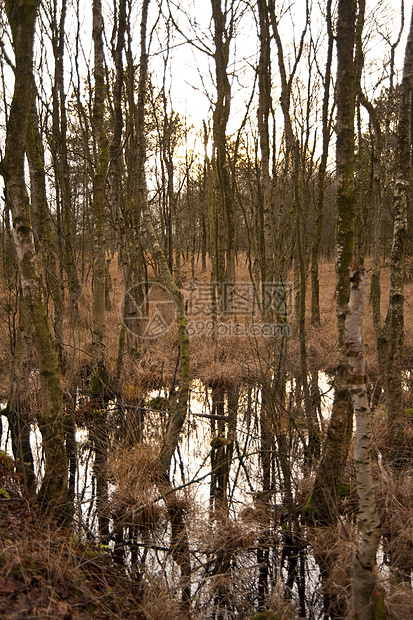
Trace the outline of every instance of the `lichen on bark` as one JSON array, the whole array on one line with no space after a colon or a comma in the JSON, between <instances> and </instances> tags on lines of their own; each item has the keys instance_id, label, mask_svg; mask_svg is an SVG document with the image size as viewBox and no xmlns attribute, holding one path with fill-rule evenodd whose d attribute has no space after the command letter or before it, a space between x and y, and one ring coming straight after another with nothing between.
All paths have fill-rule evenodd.
<instances>
[{"instance_id":1,"label":"lichen on bark","mask_svg":"<svg viewBox=\"0 0 413 620\"><path fill-rule=\"evenodd\" d=\"M13 96L7 125L5 154L3 167L7 201L13 217L13 237L17 254L23 298L23 306L29 314L26 318L38 358L41 395L42 402L39 423L45 456L45 471L38 498L42 505L48 508L62 521L67 519L69 512L67 481L67 463L63 435L62 410L62 394L58 358L47 316L37 264L36 252L33 239L29 198L25 179L24 166L26 145L31 99L27 94L32 92L33 82L33 43L35 26L39 1L21 0L14 2L6 1L6 13L11 27L15 57L14 75L15 79Z\"/></svg>"}]
</instances>

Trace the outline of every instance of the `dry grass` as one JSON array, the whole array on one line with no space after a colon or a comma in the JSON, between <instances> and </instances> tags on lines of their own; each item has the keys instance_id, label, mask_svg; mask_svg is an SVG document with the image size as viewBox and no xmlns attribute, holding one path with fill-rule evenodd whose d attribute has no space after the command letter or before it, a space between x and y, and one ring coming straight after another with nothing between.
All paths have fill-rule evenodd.
<instances>
[{"instance_id":1,"label":"dry grass","mask_svg":"<svg viewBox=\"0 0 413 620\"><path fill-rule=\"evenodd\" d=\"M22 618L52 618L66 620L78 618L82 620L115 617L136 620L143 618L138 603L139 597L135 587L126 579L121 570L114 565L107 551L92 543L82 543L66 531L56 530L53 523L47 521L23 500L14 500L12 504L0 503L1 532L0 543L0 615L2 619L15 620Z\"/></svg>"},{"instance_id":2,"label":"dry grass","mask_svg":"<svg viewBox=\"0 0 413 620\"><path fill-rule=\"evenodd\" d=\"M384 607L387 620L411 620L413 607L413 594L411 585L409 584L396 583L388 586L384 601Z\"/></svg>"},{"instance_id":3,"label":"dry grass","mask_svg":"<svg viewBox=\"0 0 413 620\"><path fill-rule=\"evenodd\" d=\"M130 620L183 620L189 616L181 612L180 604L175 595L161 578L152 578L144 574L139 579L133 580L126 576L124 567L114 563L112 555L106 547L93 542L85 542L68 530L59 529L35 507L31 506L15 488L14 499L0 502L0 617L5 620L22 620L26 618L49 618L65 620L96 620L108 618ZM148 493L150 483L144 481L145 476L139 476L131 458L124 458L128 462L112 467L122 481L127 474L135 475L135 492L138 486ZM152 457L147 454L137 458L147 474Z\"/></svg>"},{"instance_id":4,"label":"dry grass","mask_svg":"<svg viewBox=\"0 0 413 620\"><path fill-rule=\"evenodd\" d=\"M165 510L157 503L152 502L158 495L156 488L156 479L158 452L156 448L145 444L140 444L131 449L121 450L110 463L109 472L116 489L111 495L110 506L111 513L120 521L126 518L128 523L132 523L142 532L155 531L165 516Z\"/></svg>"},{"instance_id":5,"label":"dry grass","mask_svg":"<svg viewBox=\"0 0 413 620\"><path fill-rule=\"evenodd\" d=\"M218 348L214 346L210 332L195 336L191 339L191 375L209 384L220 381L247 380L249 372L258 372L257 363L258 353L265 359L272 340L266 338L257 339L245 336L223 336L219 338ZM335 274L333 261L321 260L320 265L320 295L321 327L315 329L310 323L310 310L311 290L308 290L307 304L308 310L307 319L308 366L310 370L319 370L331 373L335 370L337 351L337 324L335 304ZM143 390L170 383L174 374L178 353L177 332L173 327L165 336L154 340L142 342L137 355L126 355L121 384L132 381ZM112 308L107 313L107 363L112 376L115 369L121 318L120 311L123 292L123 283L115 258L111 264L112 292ZM80 306L82 319L72 340L82 350L76 354L74 376L82 376L81 368L87 366L90 349L91 319L91 291L85 286ZM374 384L378 375L374 333L370 305L367 301L363 325L365 348L369 375ZM293 331L288 343L288 356L290 368L293 373L298 371L299 343L294 327L294 315L292 321ZM389 266L383 263L382 274L382 321L384 321L388 301L389 283ZM406 312L405 322L406 330L406 351L413 349L413 314ZM246 259L240 255L238 262L236 277L239 282L250 282ZM407 281L405 288L406 307L413 305L413 281ZM210 272L207 263L207 270L202 272L198 264L196 268L196 278L199 283L209 282ZM185 284L192 276L189 267L182 272ZM368 274L372 262L367 259L366 264Z\"/></svg>"},{"instance_id":6,"label":"dry grass","mask_svg":"<svg viewBox=\"0 0 413 620\"><path fill-rule=\"evenodd\" d=\"M162 338L141 342L135 354L126 353L120 385L115 385L116 366L121 324L121 308L124 291L121 273L115 256L110 265L111 279L111 309L107 311L106 358L107 367L117 392L123 395L125 386L133 384L141 395L156 387L170 384L174 375L179 351L176 328L172 329ZM210 332L191 339L191 375L209 384L220 381L247 380L249 374L259 373L257 362L258 354L265 358L271 346L271 340L267 338L257 339L245 336L220 336L218 347L214 346ZM337 349L337 333L335 303L335 274L333 261L321 260L320 265L320 293L321 327L315 329L310 323L310 309L311 291L308 285L307 343L309 371L319 370L331 373L335 370ZM75 386L86 387L90 374L92 319L92 294L89 280L84 284L79 304L79 314L73 326L68 311L64 319L66 360L64 383L68 388ZM0 397L7 398L11 363L8 329L4 321L0 330ZM375 382L378 375L371 307L367 302L363 327L366 354L370 379ZM293 332L288 341L288 358L291 372L297 372L299 360L299 343L294 327L294 315L292 319ZM406 312L405 320L406 334L405 344L407 363L413 348L413 313ZM382 274L382 320L384 321L388 299L389 283L389 266L383 263ZM238 259L236 278L240 282L250 282L246 258L240 255ZM194 274L198 283L209 282L210 273L208 260L207 270L202 272L198 263ZM407 281L405 288L406 307L413 305L413 281ZM186 284L192 276L189 264L183 271L183 280ZM6 309L8 303L7 292L2 290L0 302ZM371 265L368 259L366 263L368 273ZM54 310L50 303L50 316Z\"/></svg>"},{"instance_id":7,"label":"dry grass","mask_svg":"<svg viewBox=\"0 0 413 620\"><path fill-rule=\"evenodd\" d=\"M54 531L23 503L16 503L13 513L0 503L2 523L0 547L0 616L6 618L19 618L24 604L25 613L57 618L90 618L109 617L178 620L184 617L174 594L161 579L145 578L137 585L126 580L121 570L111 564L110 556L98 547L67 539L66 533ZM391 560L391 570L386 581L386 611L392 620L409 620L413 604L412 590L395 577L413 565L413 478L406 471L390 474L382 468L378 482L378 497L386 538L385 551ZM110 464L109 475L116 489L110 496L110 514L121 520L127 518L143 536L155 532L166 519L166 509L160 502L152 503L158 495L155 476L158 450L155 439L153 444L117 450ZM254 340L244 337L222 337L215 348L210 335L191 339L191 374L208 385L255 382L261 380L266 360L270 363L273 354L272 341L268 339ZM186 521L190 532L192 549L201 557L217 557L221 552L239 558L257 543L257 538L268 525L266 515L254 509L245 511L243 519L217 518L211 525L206 514L200 515L191 501L185 498ZM153 389L171 385L175 373L179 350L176 329L172 328L165 337L152 341L144 341L137 353L125 355L120 385L114 385L123 404L139 405ZM346 521L347 537L341 531L314 530L308 533L315 555L329 568L324 587L333 602L338 602L345 618L349 617L351 591L351 555L355 547L355 527ZM313 328L307 320L308 366L311 371L334 372L337 352L337 334L335 304L335 277L333 263L322 261L320 267L321 328ZM70 325L69 316L65 317L67 364L64 380L65 387L87 389L90 372L91 340L91 292L88 284L83 290L80 306L80 316L74 327ZM112 280L112 307L107 313L107 363L111 378L115 377L123 284L115 259L111 264ZM206 600L213 601L216 593L226 589L235 605L243 605L242 588L249 589L249 578L227 574L209 579L205 570L203 592ZM267 602L268 618L291 620L297 617L297 611L291 601L285 598L281 582L277 582ZM370 304L365 304L364 337L370 379L374 382L378 374ZM8 334L4 327L0 331L0 394L7 398L11 359L8 351ZM299 373L299 343L295 330L288 341L288 367L292 374ZM378 409L374 428L375 445L378 451L382 449L385 425L384 415ZM413 348L413 316L406 312L406 362ZM389 269L384 266L382 282L382 320L386 314ZM248 281L249 277L245 262L239 259L237 279ZM413 282L406 282L406 306L413 304ZM300 487L304 500L312 486L308 478ZM209 269L204 272L197 271L198 281L208 282ZM413 446L413 429L406 423L407 438Z\"/></svg>"},{"instance_id":8,"label":"dry grass","mask_svg":"<svg viewBox=\"0 0 413 620\"><path fill-rule=\"evenodd\" d=\"M200 541L206 555L222 552L233 554L254 545L256 542L258 532L257 531L256 523L248 523L244 521L228 518L225 514L215 522L209 525L204 523L203 531L200 534Z\"/></svg>"},{"instance_id":9,"label":"dry grass","mask_svg":"<svg viewBox=\"0 0 413 620\"><path fill-rule=\"evenodd\" d=\"M400 576L405 575L409 581L413 563L413 476L411 471L407 470L398 471L383 469L379 481L377 492L379 509L383 526L384 551L388 562L395 574Z\"/></svg>"},{"instance_id":10,"label":"dry grass","mask_svg":"<svg viewBox=\"0 0 413 620\"><path fill-rule=\"evenodd\" d=\"M173 591L172 593L160 580L150 579L143 584L142 593L142 602L140 606L141 611L145 620L188 620L188 613L182 610L180 603L176 598Z\"/></svg>"},{"instance_id":11,"label":"dry grass","mask_svg":"<svg viewBox=\"0 0 413 620\"><path fill-rule=\"evenodd\" d=\"M297 620L300 616L295 602L285 597L283 584L281 580L277 579L271 593L268 597L266 602L267 616L263 616L262 620Z\"/></svg>"},{"instance_id":12,"label":"dry grass","mask_svg":"<svg viewBox=\"0 0 413 620\"><path fill-rule=\"evenodd\" d=\"M336 528L317 528L309 530L309 541L312 547L314 555L321 569L322 575L321 590L328 602L327 607L342 614L338 617L350 620L351 596L351 576L352 554L356 547L356 532L353 526L346 524L344 529L340 526Z\"/></svg>"}]
</instances>

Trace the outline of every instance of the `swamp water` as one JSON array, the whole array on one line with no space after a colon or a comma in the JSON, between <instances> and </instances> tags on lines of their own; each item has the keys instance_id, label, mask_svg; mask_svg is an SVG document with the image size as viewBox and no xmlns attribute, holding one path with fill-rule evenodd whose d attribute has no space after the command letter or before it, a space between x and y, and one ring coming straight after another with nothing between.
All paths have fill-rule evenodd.
<instances>
[{"instance_id":1,"label":"swamp water","mask_svg":"<svg viewBox=\"0 0 413 620\"><path fill-rule=\"evenodd\" d=\"M311 620L324 617L319 568L308 545L301 542L294 524L299 518L288 514L286 503L285 464L289 467L291 491L296 499L303 476L303 441L304 423L300 416L280 416L278 431L287 439L282 445L286 452L282 456L275 442L271 449L269 488L263 489L262 459L261 392L260 388L240 389L232 403L236 410L231 412L231 395L224 392L220 402L213 402L212 391L199 382L193 382L189 412L179 446L172 461L171 480L184 516L190 553L191 600L195 618L243 618L266 609L266 600L271 594L285 601L286 613ZM116 463L108 469L106 503L99 502L95 460L95 443L90 425L78 426L76 430L76 473L74 489L74 516L79 535L99 540L99 518L97 506L107 514L109 535L105 541L112 547L115 561L123 564L126 572L139 581L162 582L179 597L182 574L171 550L171 525L162 497L151 479L151 450L161 436L168 414L163 408L167 395L163 390L149 395L144 406L122 406L114 402L108 404L106 418L109 461ZM333 395L326 376L319 377L320 390L324 393L320 402L320 424L326 423ZM42 475L42 450L40 432L32 427L31 442L37 477ZM222 490L218 476L211 475L211 463L225 466L225 456L230 455L230 465L225 481L224 506L218 496ZM11 454L11 444L6 417L2 417L1 448ZM129 440L138 433L146 447L143 451ZM134 419L135 429L130 426L130 418ZM284 469L279 462L284 458Z\"/></svg>"}]
</instances>

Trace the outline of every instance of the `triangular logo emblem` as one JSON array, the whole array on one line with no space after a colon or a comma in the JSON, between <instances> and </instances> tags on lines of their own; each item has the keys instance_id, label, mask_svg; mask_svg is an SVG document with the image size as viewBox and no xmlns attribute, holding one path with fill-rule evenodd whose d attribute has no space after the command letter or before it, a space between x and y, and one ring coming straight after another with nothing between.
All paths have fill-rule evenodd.
<instances>
[{"instance_id":1,"label":"triangular logo emblem","mask_svg":"<svg viewBox=\"0 0 413 620\"><path fill-rule=\"evenodd\" d=\"M170 326L166 322L159 311L158 309L153 316L149 318L143 333L143 336L147 338L156 338L164 334L169 330Z\"/></svg>"}]
</instances>

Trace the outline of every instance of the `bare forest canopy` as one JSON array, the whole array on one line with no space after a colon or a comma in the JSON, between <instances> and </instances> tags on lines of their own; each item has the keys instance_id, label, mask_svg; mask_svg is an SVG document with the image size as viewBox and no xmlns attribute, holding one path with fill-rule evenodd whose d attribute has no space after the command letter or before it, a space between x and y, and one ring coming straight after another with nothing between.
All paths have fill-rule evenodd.
<instances>
[{"instance_id":1,"label":"bare forest canopy","mask_svg":"<svg viewBox=\"0 0 413 620\"><path fill-rule=\"evenodd\" d=\"M360 0L250 0L92 0L0 0L0 183L2 218L0 241L0 400L0 617L72 618L329 619L409 620L412 608L413 322L412 162L413 26L410 3Z\"/></svg>"}]
</instances>

